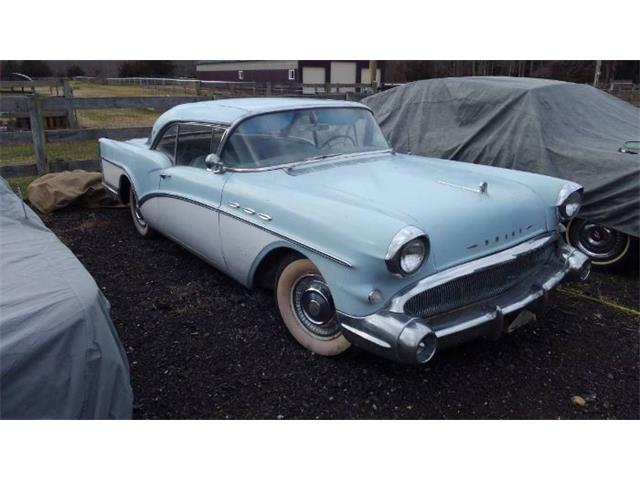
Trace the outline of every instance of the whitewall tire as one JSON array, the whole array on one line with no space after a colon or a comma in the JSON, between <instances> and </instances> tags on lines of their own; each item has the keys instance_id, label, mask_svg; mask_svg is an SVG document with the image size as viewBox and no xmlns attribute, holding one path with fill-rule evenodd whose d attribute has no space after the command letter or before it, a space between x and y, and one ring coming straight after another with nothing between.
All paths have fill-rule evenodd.
<instances>
[{"instance_id":1,"label":"whitewall tire","mask_svg":"<svg viewBox=\"0 0 640 480\"><path fill-rule=\"evenodd\" d=\"M325 356L334 356L345 352L351 345L343 335L337 322L335 309L329 288L316 267L308 259L295 256L284 260L276 276L275 291L275 299L281 317L286 327L296 340L303 346L314 353Z\"/></svg>"}]
</instances>

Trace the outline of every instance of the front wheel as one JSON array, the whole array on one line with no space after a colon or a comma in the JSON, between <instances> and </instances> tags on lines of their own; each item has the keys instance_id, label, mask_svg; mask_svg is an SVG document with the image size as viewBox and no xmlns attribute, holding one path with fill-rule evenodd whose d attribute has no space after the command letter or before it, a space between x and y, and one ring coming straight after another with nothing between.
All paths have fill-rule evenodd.
<instances>
[{"instance_id":1,"label":"front wheel","mask_svg":"<svg viewBox=\"0 0 640 480\"><path fill-rule=\"evenodd\" d=\"M574 219L568 224L566 233L568 242L589 257L594 267L607 268L612 268L622 266L631 254L631 237L626 234L605 226L601 225L582 219Z\"/></svg>"},{"instance_id":2,"label":"front wheel","mask_svg":"<svg viewBox=\"0 0 640 480\"><path fill-rule=\"evenodd\" d=\"M282 264L276 276L275 291L275 298L282 320L289 331L300 344L314 353L325 356L332 356L340 354L347 350L351 345L341 332L329 287L314 264L306 258L297 256L287 258Z\"/></svg>"}]
</instances>

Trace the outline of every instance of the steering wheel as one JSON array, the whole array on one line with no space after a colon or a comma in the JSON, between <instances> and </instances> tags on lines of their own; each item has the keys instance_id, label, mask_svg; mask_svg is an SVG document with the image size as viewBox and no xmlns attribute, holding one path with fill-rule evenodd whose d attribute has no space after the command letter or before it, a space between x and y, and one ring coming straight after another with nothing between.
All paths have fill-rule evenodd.
<instances>
[{"instance_id":1,"label":"steering wheel","mask_svg":"<svg viewBox=\"0 0 640 480\"><path fill-rule=\"evenodd\" d=\"M331 142L337 139L346 139L348 140L353 144L351 145L356 146L356 143L352 137L348 135L342 134L337 134L330 138L325 141L319 148L321 149L325 147Z\"/></svg>"}]
</instances>

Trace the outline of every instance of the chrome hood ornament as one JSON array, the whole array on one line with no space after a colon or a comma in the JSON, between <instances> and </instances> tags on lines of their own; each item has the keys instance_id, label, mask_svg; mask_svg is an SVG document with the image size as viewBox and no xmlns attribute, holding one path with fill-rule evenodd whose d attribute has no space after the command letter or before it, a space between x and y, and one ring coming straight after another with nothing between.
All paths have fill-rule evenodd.
<instances>
[{"instance_id":1,"label":"chrome hood ornament","mask_svg":"<svg viewBox=\"0 0 640 480\"><path fill-rule=\"evenodd\" d=\"M473 188L461 185L451 183L439 180L438 183L444 185L469 191L482 194L486 194L488 189L488 182L483 182L479 184L478 188Z\"/></svg>"}]
</instances>

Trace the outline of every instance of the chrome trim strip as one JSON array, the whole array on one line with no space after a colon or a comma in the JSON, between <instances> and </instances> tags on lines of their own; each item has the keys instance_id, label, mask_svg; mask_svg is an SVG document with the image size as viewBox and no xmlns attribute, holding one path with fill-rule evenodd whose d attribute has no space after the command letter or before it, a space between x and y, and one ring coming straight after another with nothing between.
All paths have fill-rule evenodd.
<instances>
[{"instance_id":1,"label":"chrome trim strip","mask_svg":"<svg viewBox=\"0 0 640 480\"><path fill-rule=\"evenodd\" d=\"M236 202L228 202L228 206L232 208L236 209L240 207L240 204Z\"/></svg>"},{"instance_id":2,"label":"chrome trim strip","mask_svg":"<svg viewBox=\"0 0 640 480\"><path fill-rule=\"evenodd\" d=\"M253 226L292 243L293 244L329 259L348 268L354 268L353 264L336 256L304 243L300 241L274 231L256 223L250 221L245 218L238 216L214 206L185 197L173 194L166 193L154 192L146 195L139 199L139 205L141 206L147 201L156 197L166 197L188 202L220 213Z\"/></svg>"},{"instance_id":3,"label":"chrome trim strip","mask_svg":"<svg viewBox=\"0 0 640 480\"><path fill-rule=\"evenodd\" d=\"M119 191L115 189L115 188L108 184L103 181L102 184L103 187L109 192L113 195L117 196L119 195Z\"/></svg>"},{"instance_id":4,"label":"chrome trim strip","mask_svg":"<svg viewBox=\"0 0 640 480\"><path fill-rule=\"evenodd\" d=\"M510 261L519 256L533 250L540 248L549 243L555 241L558 237L557 231L552 233L526 241L506 250L462 264L424 278L393 297L388 306L388 310L398 313L404 313L404 304L412 297L422 292L457 278L495 266Z\"/></svg>"},{"instance_id":5,"label":"chrome trim strip","mask_svg":"<svg viewBox=\"0 0 640 480\"><path fill-rule=\"evenodd\" d=\"M255 214L255 210L252 209L247 207L244 207L242 210L246 213L251 215Z\"/></svg>"},{"instance_id":6,"label":"chrome trim strip","mask_svg":"<svg viewBox=\"0 0 640 480\"><path fill-rule=\"evenodd\" d=\"M263 220L266 221L271 221L272 219L273 218L268 215L263 213L258 213L258 217Z\"/></svg>"}]
</instances>

